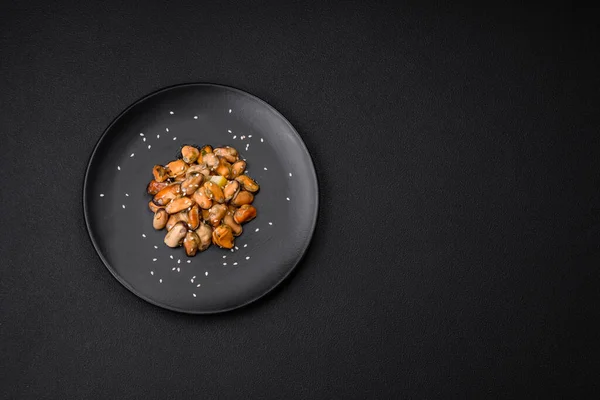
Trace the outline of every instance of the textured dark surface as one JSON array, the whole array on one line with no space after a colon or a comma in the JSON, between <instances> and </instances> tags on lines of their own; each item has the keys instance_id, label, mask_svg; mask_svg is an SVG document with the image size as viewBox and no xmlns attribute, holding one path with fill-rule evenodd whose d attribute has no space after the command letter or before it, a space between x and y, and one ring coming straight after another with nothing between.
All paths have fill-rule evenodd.
<instances>
[{"instance_id":1,"label":"textured dark surface","mask_svg":"<svg viewBox=\"0 0 600 400\"><path fill-rule=\"evenodd\" d=\"M0 10L0 136L2 185L0 221L0 397L13 399L200 398L212 399L351 398L576 397L597 387L598 333L591 324L598 318L600 249L599 64L596 9L575 11L553 7L491 9L443 6L393 6L391 2L289 2L238 2L163 4L152 2L45 3L13 6L4 1ZM111 120L137 98L161 87L189 81L208 81L232 85L258 95L282 112L299 131L314 158L321 189L321 210L313 243L301 267L278 289L250 307L219 316L194 317L163 310L140 300L116 282L100 262L85 232L81 201L83 173L94 143Z\"/></svg>"}]
</instances>

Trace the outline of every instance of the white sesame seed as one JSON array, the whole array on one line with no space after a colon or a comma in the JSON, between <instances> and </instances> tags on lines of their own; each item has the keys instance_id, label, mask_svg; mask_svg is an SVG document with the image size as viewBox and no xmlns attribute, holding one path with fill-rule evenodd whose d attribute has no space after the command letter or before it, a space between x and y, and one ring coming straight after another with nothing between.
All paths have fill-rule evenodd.
<instances>
[{"instance_id":1,"label":"white sesame seed","mask_svg":"<svg viewBox=\"0 0 600 400\"><path fill-rule=\"evenodd\" d=\"M234 266L239 264L236 262L233 263Z\"/></svg>"},{"instance_id":2,"label":"white sesame seed","mask_svg":"<svg viewBox=\"0 0 600 400\"><path fill-rule=\"evenodd\" d=\"M285 198L287 199L285 200L290 201L290 198L288 197Z\"/></svg>"},{"instance_id":3,"label":"white sesame seed","mask_svg":"<svg viewBox=\"0 0 600 400\"><path fill-rule=\"evenodd\" d=\"M252 138L252 135L248 135L248 138Z\"/></svg>"},{"instance_id":4,"label":"white sesame seed","mask_svg":"<svg viewBox=\"0 0 600 400\"><path fill-rule=\"evenodd\" d=\"M194 116L194 119L198 119L198 116Z\"/></svg>"},{"instance_id":5,"label":"white sesame seed","mask_svg":"<svg viewBox=\"0 0 600 400\"><path fill-rule=\"evenodd\" d=\"M144 234L141 235L143 236L141 237L146 238L146 235Z\"/></svg>"},{"instance_id":6,"label":"white sesame seed","mask_svg":"<svg viewBox=\"0 0 600 400\"><path fill-rule=\"evenodd\" d=\"M234 249L229 250L233 253L234 251Z\"/></svg>"},{"instance_id":7,"label":"white sesame seed","mask_svg":"<svg viewBox=\"0 0 600 400\"><path fill-rule=\"evenodd\" d=\"M228 256L225 255L223 255L223 259L224 259Z\"/></svg>"},{"instance_id":8,"label":"white sesame seed","mask_svg":"<svg viewBox=\"0 0 600 400\"><path fill-rule=\"evenodd\" d=\"M247 244L243 244L245 245L242 247L246 248L247 246Z\"/></svg>"},{"instance_id":9,"label":"white sesame seed","mask_svg":"<svg viewBox=\"0 0 600 400\"><path fill-rule=\"evenodd\" d=\"M234 134L233 139L236 139L237 135L235 135Z\"/></svg>"},{"instance_id":10,"label":"white sesame seed","mask_svg":"<svg viewBox=\"0 0 600 400\"><path fill-rule=\"evenodd\" d=\"M181 262L180 258L179 260L178 258L177 263L180 264Z\"/></svg>"},{"instance_id":11,"label":"white sesame seed","mask_svg":"<svg viewBox=\"0 0 600 400\"><path fill-rule=\"evenodd\" d=\"M176 268L174 267L173 266L172 271L175 271Z\"/></svg>"},{"instance_id":12,"label":"white sesame seed","mask_svg":"<svg viewBox=\"0 0 600 400\"><path fill-rule=\"evenodd\" d=\"M157 139L161 138L160 137L159 133L158 135L157 133Z\"/></svg>"},{"instance_id":13,"label":"white sesame seed","mask_svg":"<svg viewBox=\"0 0 600 400\"><path fill-rule=\"evenodd\" d=\"M193 293L193 297L197 297L195 293Z\"/></svg>"},{"instance_id":14,"label":"white sesame seed","mask_svg":"<svg viewBox=\"0 0 600 400\"><path fill-rule=\"evenodd\" d=\"M125 205L122 205L122 208L125 209L126 208Z\"/></svg>"},{"instance_id":15,"label":"white sesame seed","mask_svg":"<svg viewBox=\"0 0 600 400\"><path fill-rule=\"evenodd\" d=\"M148 145L148 149L152 148L151 147L151 145Z\"/></svg>"},{"instance_id":16,"label":"white sesame seed","mask_svg":"<svg viewBox=\"0 0 600 400\"><path fill-rule=\"evenodd\" d=\"M228 264L225 262L222 264L225 266Z\"/></svg>"},{"instance_id":17,"label":"white sesame seed","mask_svg":"<svg viewBox=\"0 0 600 400\"><path fill-rule=\"evenodd\" d=\"M262 141L260 142L263 142L263 138L259 139Z\"/></svg>"},{"instance_id":18,"label":"white sesame seed","mask_svg":"<svg viewBox=\"0 0 600 400\"><path fill-rule=\"evenodd\" d=\"M153 260L151 261L156 262L157 260L157 258L153 258Z\"/></svg>"},{"instance_id":19,"label":"white sesame seed","mask_svg":"<svg viewBox=\"0 0 600 400\"><path fill-rule=\"evenodd\" d=\"M197 283L197 287L200 287L201 286L200 282L198 285Z\"/></svg>"},{"instance_id":20,"label":"white sesame seed","mask_svg":"<svg viewBox=\"0 0 600 400\"><path fill-rule=\"evenodd\" d=\"M232 133L232 131L230 130L228 130L228 133Z\"/></svg>"},{"instance_id":21,"label":"white sesame seed","mask_svg":"<svg viewBox=\"0 0 600 400\"><path fill-rule=\"evenodd\" d=\"M264 167L264 170L267 171L268 170L267 167Z\"/></svg>"},{"instance_id":22,"label":"white sesame seed","mask_svg":"<svg viewBox=\"0 0 600 400\"><path fill-rule=\"evenodd\" d=\"M173 136L173 140L176 140L178 138L174 137Z\"/></svg>"},{"instance_id":23,"label":"white sesame seed","mask_svg":"<svg viewBox=\"0 0 600 400\"><path fill-rule=\"evenodd\" d=\"M166 128L166 132L169 132L169 128Z\"/></svg>"},{"instance_id":24,"label":"white sesame seed","mask_svg":"<svg viewBox=\"0 0 600 400\"><path fill-rule=\"evenodd\" d=\"M187 260L187 263L191 263L191 260Z\"/></svg>"},{"instance_id":25,"label":"white sesame seed","mask_svg":"<svg viewBox=\"0 0 600 400\"><path fill-rule=\"evenodd\" d=\"M178 266L177 268L177 272L180 272L180 268Z\"/></svg>"},{"instance_id":26,"label":"white sesame seed","mask_svg":"<svg viewBox=\"0 0 600 400\"><path fill-rule=\"evenodd\" d=\"M151 275L154 275L154 271L150 271Z\"/></svg>"},{"instance_id":27,"label":"white sesame seed","mask_svg":"<svg viewBox=\"0 0 600 400\"><path fill-rule=\"evenodd\" d=\"M249 260L251 258L248 256L247 255L246 260Z\"/></svg>"},{"instance_id":28,"label":"white sesame seed","mask_svg":"<svg viewBox=\"0 0 600 400\"><path fill-rule=\"evenodd\" d=\"M164 281L161 279L159 279L159 283L162 283Z\"/></svg>"},{"instance_id":29,"label":"white sesame seed","mask_svg":"<svg viewBox=\"0 0 600 400\"><path fill-rule=\"evenodd\" d=\"M193 277L190 281L191 281L192 284L194 281Z\"/></svg>"},{"instance_id":30,"label":"white sesame seed","mask_svg":"<svg viewBox=\"0 0 600 400\"><path fill-rule=\"evenodd\" d=\"M208 271L206 271L205 274L205 276L208 276Z\"/></svg>"},{"instance_id":31,"label":"white sesame seed","mask_svg":"<svg viewBox=\"0 0 600 400\"><path fill-rule=\"evenodd\" d=\"M130 156L131 157L129 158L134 157L134 153L133 152Z\"/></svg>"},{"instance_id":32,"label":"white sesame seed","mask_svg":"<svg viewBox=\"0 0 600 400\"><path fill-rule=\"evenodd\" d=\"M174 256L170 255L170 258L173 259L173 257Z\"/></svg>"},{"instance_id":33,"label":"white sesame seed","mask_svg":"<svg viewBox=\"0 0 600 400\"><path fill-rule=\"evenodd\" d=\"M100 194L100 197L104 197L104 194Z\"/></svg>"},{"instance_id":34,"label":"white sesame seed","mask_svg":"<svg viewBox=\"0 0 600 400\"><path fill-rule=\"evenodd\" d=\"M269 222L269 225L273 225L273 223L271 222Z\"/></svg>"},{"instance_id":35,"label":"white sesame seed","mask_svg":"<svg viewBox=\"0 0 600 400\"><path fill-rule=\"evenodd\" d=\"M168 112L172 115L175 113L172 111Z\"/></svg>"},{"instance_id":36,"label":"white sesame seed","mask_svg":"<svg viewBox=\"0 0 600 400\"><path fill-rule=\"evenodd\" d=\"M145 143L146 139L145 136L144 138L142 138Z\"/></svg>"},{"instance_id":37,"label":"white sesame seed","mask_svg":"<svg viewBox=\"0 0 600 400\"><path fill-rule=\"evenodd\" d=\"M138 134L143 137L145 135L142 133Z\"/></svg>"},{"instance_id":38,"label":"white sesame seed","mask_svg":"<svg viewBox=\"0 0 600 400\"><path fill-rule=\"evenodd\" d=\"M258 232L259 230L259 228L256 228L255 232Z\"/></svg>"},{"instance_id":39,"label":"white sesame seed","mask_svg":"<svg viewBox=\"0 0 600 400\"><path fill-rule=\"evenodd\" d=\"M158 246L155 245L154 248L157 249L158 249Z\"/></svg>"},{"instance_id":40,"label":"white sesame seed","mask_svg":"<svg viewBox=\"0 0 600 400\"><path fill-rule=\"evenodd\" d=\"M292 173L290 171L289 176L292 177Z\"/></svg>"},{"instance_id":41,"label":"white sesame seed","mask_svg":"<svg viewBox=\"0 0 600 400\"><path fill-rule=\"evenodd\" d=\"M124 194L126 195L124 196L129 197L129 194L127 193Z\"/></svg>"},{"instance_id":42,"label":"white sesame seed","mask_svg":"<svg viewBox=\"0 0 600 400\"><path fill-rule=\"evenodd\" d=\"M239 250L240 249L236 246L235 245L235 250Z\"/></svg>"},{"instance_id":43,"label":"white sesame seed","mask_svg":"<svg viewBox=\"0 0 600 400\"><path fill-rule=\"evenodd\" d=\"M233 112L231 111L233 110L229 109L229 113Z\"/></svg>"}]
</instances>

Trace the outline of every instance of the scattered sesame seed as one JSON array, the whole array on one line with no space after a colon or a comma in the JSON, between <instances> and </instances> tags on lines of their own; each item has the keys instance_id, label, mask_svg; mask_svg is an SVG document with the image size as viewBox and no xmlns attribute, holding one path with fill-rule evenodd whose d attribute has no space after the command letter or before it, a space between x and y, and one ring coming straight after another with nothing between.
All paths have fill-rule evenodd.
<instances>
[{"instance_id":1,"label":"scattered sesame seed","mask_svg":"<svg viewBox=\"0 0 600 400\"><path fill-rule=\"evenodd\" d=\"M285 200L290 201L290 198L288 197L285 198L287 199Z\"/></svg>"},{"instance_id":2,"label":"scattered sesame seed","mask_svg":"<svg viewBox=\"0 0 600 400\"><path fill-rule=\"evenodd\" d=\"M246 260L249 260L251 258L248 256L247 255Z\"/></svg>"},{"instance_id":3,"label":"scattered sesame seed","mask_svg":"<svg viewBox=\"0 0 600 400\"><path fill-rule=\"evenodd\" d=\"M193 293L193 297L197 297L195 293Z\"/></svg>"},{"instance_id":4,"label":"scattered sesame seed","mask_svg":"<svg viewBox=\"0 0 600 400\"><path fill-rule=\"evenodd\" d=\"M173 259L173 257L174 256L170 255L170 258Z\"/></svg>"},{"instance_id":5,"label":"scattered sesame seed","mask_svg":"<svg viewBox=\"0 0 600 400\"><path fill-rule=\"evenodd\" d=\"M154 271L150 271L151 275L154 275Z\"/></svg>"},{"instance_id":6,"label":"scattered sesame seed","mask_svg":"<svg viewBox=\"0 0 600 400\"><path fill-rule=\"evenodd\" d=\"M180 272L180 268L178 266L177 268L177 272Z\"/></svg>"},{"instance_id":7,"label":"scattered sesame seed","mask_svg":"<svg viewBox=\"0 0 600 400\"><path fill-rule=\"evenodd\" d=\"M146 235L144 234L141 235L143 236L141 237L146 238Z\"/></svg>"},{"instance_id":8,"label":"scattered sesame seed","mask_svg":"<svg viewBox=\"0 0 600 400\"><path fill-rule=\"evenodd\" d=\"M208 276L208 271L206 271L205 274L205 276Z\"/></svg>"},{"instance_id":9,"label":"scattered sesame seed","mask_svg":"<svg viewBox=\"0 0 600 400\"><path fill-rule=\"evenodd\" d=\"M258 232L259 230L259 228L256 228L255 232Z\"/></svg>"},{"instance_id":10,"label":"scattered sesame seed","mask_svg":"<svg viewBox=\"0 0 600 400\"><path fill-rule=\"evenodd\" d=\"M201 286L200 282L198 285L197 283L197 287L200 287Z\"/></svg>"},{"instance_id":11,"label":"scattered sesame seed","mask_svg":"<svg viewBox=\"0 0 600 400\"><path fill-rule=\"evenodd\" d=\"M180 258L179 260L178 258L177 263L180 264L181 262Z\"/></svg>"},{"instance_id":12,"label":"scattered sesame seed","mask_svg":"<svg viewBox=\"0 0 600 400\"><path fill-rule=\"evenodd\" d=\"M160 137L159 133L158 135L157 133L157 139L161 138Z\"/></svg>"},{"instance_id":13,"label":"scattered sesame seed","mask_svg":"<svg viewBox=\"0 0 600 400\"><path fill-rule=\"evenodd\" d=\"M194 116L194 119L198 119L198 116Z\"/></svg>"},{"instance_id":14,"label":"scattered sesame seed","mask_svg":"<svg viewBox=\"0 0 600 400\"><path fill-rule=\"evenodd\" d=\"M173 266L172 271L175 271L176 268L174 267Z\"/></svg>"},{"instance_id":15,"label":"scattered sesame seed","mask_svg":"<svg viewBox=\"0 0 600 400\"><path fill-rule=\"evenodd\" d=\"M164 281L161 279L159 279L159 283L162 283Z\"/></svg>"},{"instance_id":16,"label":"scattered sesame seed","mask_svg":"<svg viewBox=\"0 0 600 400\"><path fill-rule=\"evenodd\" d=\"M129 158L134 157L134 153L133 152L130 156L131 157Z\"/></svg>"},{"instance_id":17,"label":"scattered sesame seed","mask_svg":"<svg viewBox=\"0 0 600 400\"><path fill-rule=\"evenodd\" d=\"M191 260L187 260L187 263L191 263Z\"/></svg>"},{"instance_id":18,"label":"scattered sesame seed","mask_svg":"<svg viewBox=\"0 0 600 400\"><path fill-rule=\"evenodd\" d=\"M233 139L236 139L237 136L235 135L234 134Z\"/></svg>"},{"instance_id":19,"label":"scattered sesame seed","mask_svg":"<svg viewBox=\"0 0 600 400\"><path fill-rule=\"evenodd\" d=\"M223 255L223 259L224 259L228 256L225 255Z\"/></svg>"},{"instance_id":20,"label":"scattered sesame seed","mask_svg":"<svg viewBox=\"0 0 600 400\"><path fill-rule=\"evenodd\" d=\"M229 109L229 113L233 112L231 111L233 110Z\"/></svg>"},{"instance_id":21,"label":"scattered sesame seed","mask_svg":"<svg viewBox=\"0 0 600 400\"><path fill-rule=\"evenodd\" d=\"M252 135L248 135L248 138L252 138Z\"/></svg>"},{"instance_id":22,"label":"scattered sesame seed","mask_svg":"<svg viewBox=\"0 0 600 400\"><path fill-rule=\"evenodd\" d=\"M152 148L151 147L151 145L148 145L148 149Z\"/></svg>"},{"instance_id":23,"label":"scattered sesame seed","mask_svg":"<svg viewBox=\"0 0 600 400\"><path fill-rule=\"evenodd\" d=\"M222 264L225 266L228 264L225 262Z\"/></svg>"},{"instance_id":24,"label":"scattered sesame seed","mask_svg":"<svg viewBox=\"0 0 600 400\"><path fill-rule=\"evenodd\" d=\"M172 115L175 113L172 111L168 112Z\"/></svg>"},{"instance_id":25,"label":"scattered sesame seed","mask_svg":"<svg viewBox=\"0 0 600 400\"><path fill-rule=\"evenodd\" d=\"M157 258L153 258L153 260L151 261L156 262L157 260Z\"/></svg>"},{"instance_id":26,"label":"scattered sesame seed","mask_svg":"<svg viewBox=\"0 0 600 400\"><path fill-rule=\"evenodd\" d=\"M169 128L166 128L166 132L169 132Z\"/></svg>"},{"instance_id":27,"label":"scattered sesame seed","mask_svg":"<svg viewBox=\"0 0 600 400\"><path fill-rule=\"evenodd\" d=\"M143 137L145 135L142 133L138 134Z\"/></svg>"},{"instance_id":28,"label":"scattered sesame seed","mask_svg":"<svg viewBox=\"0 0 600 400\"><path fill-rule=\"evenodd\" d=\"M234 251L234 249L229 250L233 253Z\"/></svg>"},{"instance_id":29,"label":"scattered sesame seed","mask_svg":"<svg viewBox=\"0 0 600 400\"><path fill-rule=\"evenodd\" d=\"M236 262L233 263L234 266L239 264Z\"/></svg>"},{"instance_id":30,"label":"scattered sesame seed","mask_svg":"<svg viewBox=\"0 0 600 400\"><path fill-rule=\"evenodd\" d=\"M273 223L271 222L269 222L269 225L273 225Z\"/></svg>"},{"instance_id":31,"label":"scattered sesame seed","mask_svg":"<svg viewBox=\"0 0 600 400\"><path fill-rule=\"evenodd\" d=\"M235 250L239 250L240 249L236 246L235 245Z\"/></svg>"},{"instance_id":32,"label":"scattered sesame seed","mask_svg":"<svg viewBox=\"0 0 600 400\"><path fill-rule=\"evenodd\" d=\"M122 205L122 208L125 209L126 208L125 205Z\"/></svg>"},{"instance_id":33,"label":"scattered sesame seed","mask_svg":"<svg viewBox=\"0 0 600 400\"><path fill-rule=\"evenodd\" d=\"M178 138L174 137L173 136L173 140L176 140Z\"/></svg>"},{"instance_id":34,"label":"scattered sesame seed","mask_svg":"<svg viewBox=\"0 0 600 400\"><path fill-rule=\"evenodd\" d=\"M145 136L143 139L144 143L146 140Z\"/></svg>"},{"instance_id":35,"label":"scattered sesame seed","mask_svg":"<svg viewBox=\"0 0 600 400\"><path fill-rule=\"evenodd\" d=\"M192 284L194 281L193 277L190 281L191 281Z\"/></svg>"},{"instance_id":36,"label":"scattered sesame seed","mask_svg":"<svg viewBox=\"0 0 600 400\"><path fill-rule=\"evenodd\" d=\"M126 197L130 197L129 196L126 192L125 195Z\"/></svg>"},{"instance_id":37,"label":"scattered sesame seed","mask_svg":"<svg viewBox=\"0 0 600 400\"><path fill-rule=\"evenodd\" d=\"M120 170L121 170L120 166L117 166L117 169Z\"/></svg>"},{"instance_id":38,"label":"scattered sesame seed","mask_svg":"<svg viewBox=\"0 0 600 400\"><path fill-rule=\"evenodd\" d=\"M155 245L154 248L157 249L158 249L158 246Z\"/></svg>"},{"instance_id":39,"label":"scattered sesame seed","mask_svg":"<svg viewBox=\"0 0 600 400\"><path fill-rule=\"evenodd\" d=\"M104 194L100 194L100 197L104 197Z\"/></svg>"},{"instance_id":40,"label":"scattered sesame seed","mask_svg":"<svg viewBox=\"0 0 600 400\"><path fill-rule=\"evenodd\" d=\"M264 167L264 170L267 171L268 170L267 167Z\"/></svg>"},{"instance_id":41,"label":"scattered sesame seed","mask_svg":"<svg viewBox=\"0 0 600 400\"><path fill-rule=\"evenodd\" d=\"M290 171L289 176L292 177L292 173Z\"/></svg>"},{"instance_id":42,"label":"scattered sesame seed","mask_svg":"<svg viewBox=\"0 0 600 400\"><path fill-rule=\"evenodd\" d=\"M228 133L232 133L232 131L230 130L228 130Z\"/></svg>"},{"instance_id":43,"label":"scattered sesame seed","mask_svg":"<svg viewBox=\"0 0 600 400\"><path fill-rule=\"evenodd\" d=\"M262 141L260 142L263 142L263 138L259 139Z\"/></svg>"},{"instance_id":44,"label":"scattered sesame seed","mask_svg":"<svg viewBox=\"0 0 600 400\"><path fill-rule=\"evenodd\" d=\"M246 248L247 246L247 244L243 244L245 245L242 247Z\"/></svg>"}]
</instances>

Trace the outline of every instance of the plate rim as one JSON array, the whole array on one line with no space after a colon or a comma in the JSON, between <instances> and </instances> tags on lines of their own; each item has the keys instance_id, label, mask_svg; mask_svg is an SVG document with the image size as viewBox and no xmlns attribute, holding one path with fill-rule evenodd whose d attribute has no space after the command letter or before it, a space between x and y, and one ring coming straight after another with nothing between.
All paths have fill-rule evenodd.
<instances>
[{"instance_id":1,"label":"plate rim","mask_svg":"<svg viewBox=\"0 0 600 400\"><path fill-rule=\"evenodd\" d=\"M242 308L266 296L285 281L301 262L311 244L319 214L319 202L320 186L313 158L301 136L291 123L276 109L264 100L244 90L228 85L206 82L189 82L166 86L140 97L118 114L106 127L96 142L87 162L86 169L83 179L82 198L84 219L87 233L96 253L106 268L117 281L132 293L143 300L158 307L172 311L192 315L207 315L218 314ZM90 226L89 210L87 206L87 195L88 177L91 165L98 148L114 125L133 108L142 102L161 93L178 88L191 86L208 87L215 87L232 91L251 98L261 104L281 118L299 140L301 147L308 156L310 164L310 170L316 184L316 190L314 194L315 205L311 222L309 238L291 268L273 285L265 291L241 304L226 308L209 311L193 311L173 306L156 301L137 291L125 280L121 277L107 261L99 248Z\"/></svg>"}]
</instances>

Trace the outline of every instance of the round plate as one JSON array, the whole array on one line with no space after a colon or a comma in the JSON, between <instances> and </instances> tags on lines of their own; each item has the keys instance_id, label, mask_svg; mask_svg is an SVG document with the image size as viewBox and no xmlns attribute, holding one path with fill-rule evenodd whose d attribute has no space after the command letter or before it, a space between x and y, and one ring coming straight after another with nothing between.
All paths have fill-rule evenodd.
<instances>
[{"instance_id":1,"label":"round plate","mask_svg":"<svg viewBox=\"0 0 600 400\"><path fill-rule=\"evenodd\" d=\"M116 279L135 294L153 304L176 311L191 313L214 313L230 310L247 304L263 296L279 284L295 267L307 249L315 227L318 209L318 185L313 163L305 145L292 125L275 109L260 99L238 89L214 84L185 84L160 90L143 98L128 108L110 124L95 147L89 161L84 181L83 200L85 219L91 241L103 262ZM189 259L182 248L170 249L163 242L166 231L155 231L152 226L153 213L147 208L150 198L145 188L152 177L152 167L156 164L164 164L178 157L180 148L185 144L222 146L227 145L238 148L241 158L246 158L248 173L262 186L254 201L259 216L245 225L243 233L235 242L236 248L232 251L213 246Z\"/></svg>"}]
</instances>

